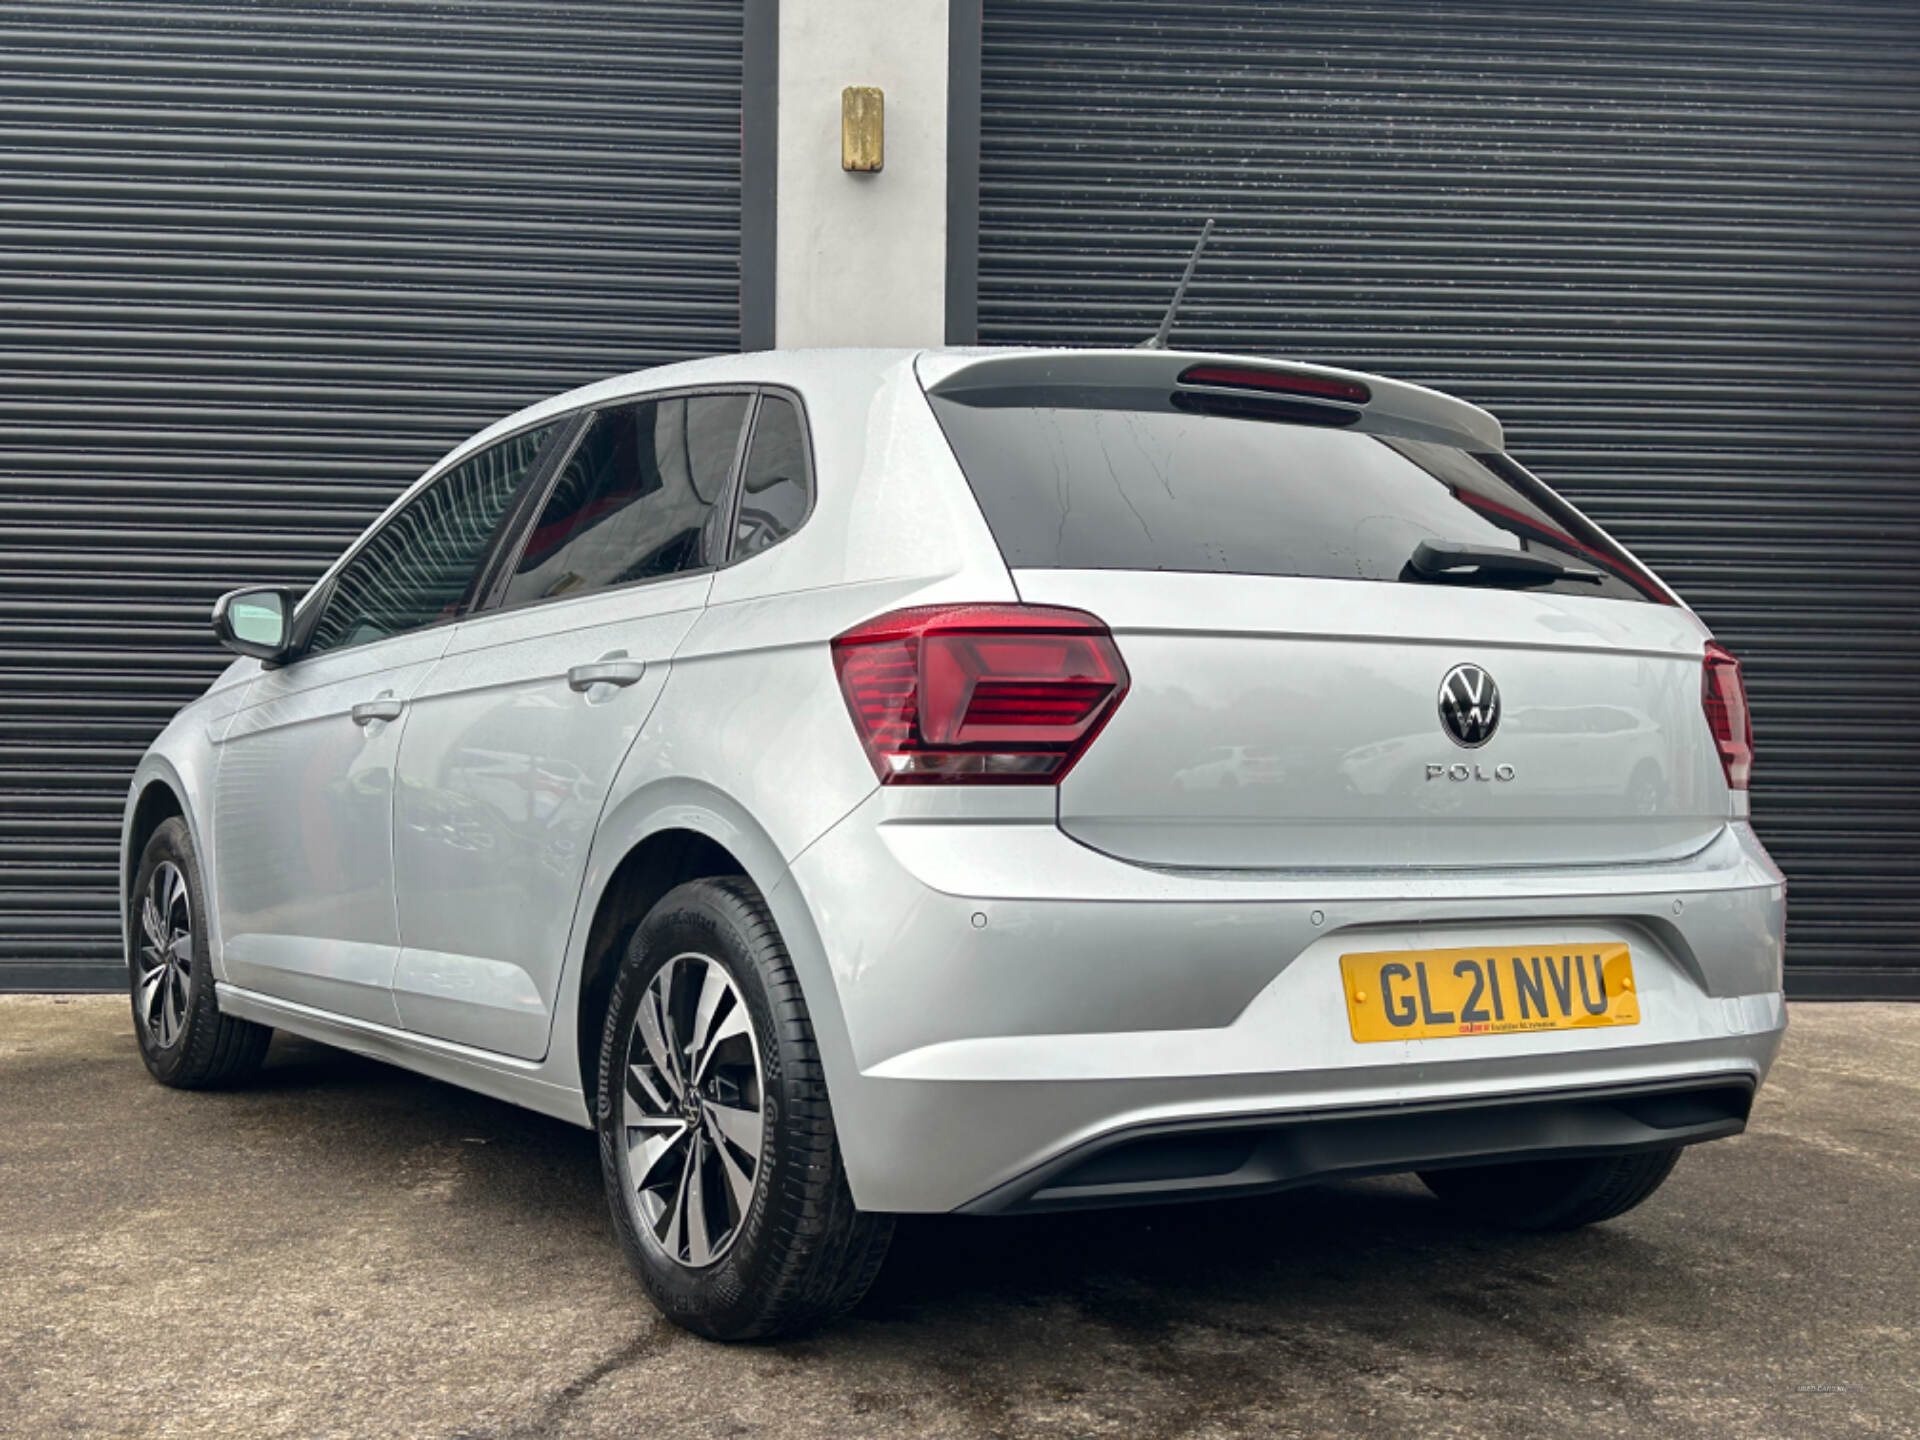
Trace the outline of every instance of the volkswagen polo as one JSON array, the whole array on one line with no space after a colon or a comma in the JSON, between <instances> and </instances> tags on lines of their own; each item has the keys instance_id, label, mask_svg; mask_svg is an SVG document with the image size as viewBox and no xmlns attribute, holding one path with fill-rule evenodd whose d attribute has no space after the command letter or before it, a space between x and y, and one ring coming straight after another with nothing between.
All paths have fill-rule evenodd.
<instances>
[{"instance_id":1,"label":"volkswagen polo","mask_svg":"<svg viewBox=\"0 0 1920 1440\"><path fill-rule=\"evenodd\" d=\"M343 1046L597 1130L614 1225L638 1277L666 1315L711 1336L745 1339L822 1323L860 1298L902 1212L1002 1214L1267 1192L1329 1177L1409 1172L1478 1221L1549 1230L1609 1219L1648 1197L1686 1146L1739 1132L1781 1037L1784 883L1748 825L1751 738L1739 665L1668 587L1509 455L1493 416L1426 388L1328 367L1185 352L986 350L774 352L697 361L603 382L536 405L472 437L430 470L311 589L247 588L218 602L213 630L240 658L168 726L138 767L124 817L122 898L137 1041L155 1078L183 1088L235 1082L260 1064L273 1028Z\"/></svg>"}]
</instances>

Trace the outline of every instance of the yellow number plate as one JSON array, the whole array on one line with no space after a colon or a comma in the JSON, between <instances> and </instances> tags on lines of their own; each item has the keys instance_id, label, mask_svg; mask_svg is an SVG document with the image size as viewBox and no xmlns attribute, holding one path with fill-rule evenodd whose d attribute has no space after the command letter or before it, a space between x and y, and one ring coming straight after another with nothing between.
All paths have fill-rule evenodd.
<instances>
[{"instance_id":1,"label":"yellow number plate","mask_svg":"<svg viewBox=\"0 0 1920 1440\"><path fill-rule=\"evenodd\" d=\"M1607 942L1599 945L1487 947L1359 953L1340 957L1352 1035L1359 1042L1433 1038L1639 1024L1640 1017L1628 945Z\"/></svg>"}]
</instances>

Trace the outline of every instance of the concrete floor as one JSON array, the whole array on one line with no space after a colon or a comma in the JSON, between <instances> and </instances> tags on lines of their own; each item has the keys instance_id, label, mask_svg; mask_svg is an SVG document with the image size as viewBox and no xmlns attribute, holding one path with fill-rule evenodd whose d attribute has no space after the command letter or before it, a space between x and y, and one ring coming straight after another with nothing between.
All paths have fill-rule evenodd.
<instances>
[{"instance_id":1,"label":"concrete floor","mask_svg":"<svg viewBox=\"0 0 1920 1440\"><path fill-rule=\"evenodd\" d=\"M627 1276L608 1229L590 1134L379 1065L283 1037L258 1085L233 1094L183 1095L152 1084L139 1064L123 999L0 997L0 1434L328 1436L1126 1436L1920 1436L1920 1005L1802 1006L1747 1136L1692 1152L1656 1198L1621 1221L1570 1237L1512 1238L1453 1220L1409 1180L1371 1181L1259 1201L1024 1221L908 1221L874 1295L850 1320L823 1336L777 1347L725 1348L697 1340L661 1322Z\"/></svg>"}]
</instances>

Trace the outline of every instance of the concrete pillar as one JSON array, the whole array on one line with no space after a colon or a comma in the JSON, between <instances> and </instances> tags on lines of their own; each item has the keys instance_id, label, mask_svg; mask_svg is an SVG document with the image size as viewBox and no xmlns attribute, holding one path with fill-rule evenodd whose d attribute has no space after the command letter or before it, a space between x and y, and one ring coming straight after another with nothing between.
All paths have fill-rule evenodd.
<instances>
[{"instance_id":1,"label":"concrete pillar","mask_svg":"<svg viewBox=\"0 0 1920 1440\"><path fill-rule=\"evenodd\" d=\"M918 346L943 344L946 332L948 149L949 0L779 0L774 341L782 348L830 345ZM876 173L850 173L841 169L841 95L848 86L875 86L885 92L884 168Z\"/></svg>"}]
</instances>

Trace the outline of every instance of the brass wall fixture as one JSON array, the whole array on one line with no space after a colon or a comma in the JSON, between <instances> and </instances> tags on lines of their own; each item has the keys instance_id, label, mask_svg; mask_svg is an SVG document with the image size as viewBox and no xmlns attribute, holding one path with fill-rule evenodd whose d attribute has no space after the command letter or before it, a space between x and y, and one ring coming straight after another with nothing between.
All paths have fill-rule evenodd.
<instances>
[{"instance_id":1,"label":"brass wall fixture","mask_svg":"<svg viewBox=\"0 0 1920 1440\"><path fill-rule=\"evenodd\" d=\"M870 173L882 171L884 158L884 96L879 87L851 86L844 89L842 95L842 167L845 171Z\"/></svg>"}]
</instances>

